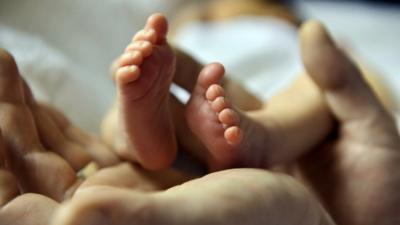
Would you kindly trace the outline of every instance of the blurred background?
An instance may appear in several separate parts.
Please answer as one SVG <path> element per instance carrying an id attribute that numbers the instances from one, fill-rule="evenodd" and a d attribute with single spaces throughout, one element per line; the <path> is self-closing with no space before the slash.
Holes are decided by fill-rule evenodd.
<path id="1" fill-rule="evenodd" d="M 261 98 L 266 99 L 287 85 L 297 75 L 302 71 L 297 42 L 296 24 L 306 18 L 315 18 L 325 23 L 337 41 L 371 71 L 376 74 L 394 100 L 390 107 L 398 116 L 400 97 L 400 6 L 397 1 L 253 1 L 262 2 L 265 11 L 257 7 L 244 6 L 245 10 L 237 10 L 244 5 L 250 5 L 251 0 L 216 0 L 212 1 L 168 0 L 35 0 L 1 0 L 0 5 L 0 47 L 7 49 L 15 56 L 21 72 L 31 85 L 37 98 L 55 105 L 64 111 L 76 123 L 88 130 L 97 133 L 102 118 L 107 111 L 115 97 L 115 89 L 110 79 L 109 66 L 131 40 L 132 35 L 142 27 L 148 15 L 154 12 L 164 12 L 173 22 L 172 27 L 171 42 L 188 52 L 204 63 L 215 61 L 223 62 L 233 79 L 237 79 Z M 229 2 L 240 2 L 241 7 L 231 6 Z"/>

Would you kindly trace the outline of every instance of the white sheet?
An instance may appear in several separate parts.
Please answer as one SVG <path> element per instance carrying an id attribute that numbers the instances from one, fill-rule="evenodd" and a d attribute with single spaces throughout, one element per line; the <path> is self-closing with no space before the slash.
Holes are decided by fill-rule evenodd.
<path id="1" fill-rule="evenodd" d="M 97 132 L 101 119 L 115 96 L 113 86 L 109 79 L 108 67 L 112 59 L 116 57 L 130 40 L 132 34 L 144 24 L 147 15 L 155 11 L 161 11 L 170 16 L 182 0 L 112 0 L 107 1 L 89 0 L 82 1 L 78 0 L 19 0 L 19 1 L 0 1 L 0 46 L 10 50 L 14 54 L 23 73 L 33 85 L 37 96 L 60 107 L 76 122 L 88 130 Z M 356 4 L 347 9 L 345 3 L 312 3 L 302 2 L 299 8 L 308 15 L 313 15 L 327 24 L 336 37 L 349 41 L 352 45 L 366 61 L 385 74 L 384 78 L 399 100 L 400 98 L 400 85 L 399 72 L 400 46 L 397 40 L 400 34 L 400 10 L 387 8 L 371 7 Z M 193 52 L 204 61 L 222 61 L 233 74 L 245 74 L 247 77 L 235 77 L 248 82 L 247 86 L 257 93 L 265 90 L 269 91 L 261 93 L 263 97 L 267 97 L 294 75 L 293 71 L 296 67 L 296 42 L 294 33 L 287 28 L 275 26 L 269 21 L 270 31 L 262 36 L 271 41 L 258 47 L 246 48 L 246 45 L 238 45 L 231 42 L 224 42 L 225 48 L 210 41 L 206 42 L 206 37 L 233 41 L 239 38 L 242 43 L 255 41 L 247 36 L 234 35 L 235 39 L 230 36 L 226 39 L 217 35 L 201 35 L 201 46 L 210 45 L 219 50 L 213 54 L 204 54 L 196 50 L 196 45 L 191 46 Z M 254 74 L 261 74 L 260 60 L 251 60 L 255 56 L 265 58 L 264 62 L 268 62 L 269 72 L 264 71 L 262 77 Z M 246 53 L 239 55 L 232 54 L 231 49 L 236 49 Z M 242 21 L 249 30 L 254 29 L 250 22 Z M 247 58 L 246 63 L 238 63 L 238 56 Z M 288 63 L 285 67 L 280 66 L 285 58 Z M 184 43 L 185 37 L 181 36 L 178 42 Z M 271 30 L 276 31 L 277 36 L 272 36 Z M 231 32 L 237 32 L 230 26 Z M 280 50 L 274 47 L 286 47 Z M 266 84 L 261 88 L 259 84 Z"/>

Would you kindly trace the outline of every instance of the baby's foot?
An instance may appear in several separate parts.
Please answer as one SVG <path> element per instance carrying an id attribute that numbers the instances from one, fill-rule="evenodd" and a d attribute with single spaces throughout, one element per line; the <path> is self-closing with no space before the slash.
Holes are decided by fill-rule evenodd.
<path id="1" fill-rule="evenodd" d="M 149 18 L 144 29 L 136 34 L 131 44 L 129 44 L 124 53 L 117 62 L 118 66 L 115 76 L 118 92 L 118 106 L 119 126 L 122 130 L 122 135 L 120 143 L 117 143 L 117 152 L 121 157 L 138 161 L 141 165 L 147 169 L 155 170 L 164 168 L 170 165 L 175 158 L 177 145 L 168 105 L 169 97 L 169 90 L 172 80 L 175 68 L 175 56 L 171 48 L 166 41 L 167 27 L 167 22 L 165 17 L 159 14 L 155 14 Z"/>
<path id="2" fill-rule="evenodd" d="M 224 69 L 222 65 L 218 64 L 212 64 L 205 67 L 200 74 L 190 100 L 187 105 L 186 110 L 186 118 L 191 129 L 205 145 L 210 152 L 209 159 L 209 165 L 210 169 L 215 170 L 223 169 L 234 166 L 265 167 L 264 152 L 267 135 L 266 128 L 252 120 L 231 106 L 225 97 L 224 90 L 219 84 L 224 75 Z"/>

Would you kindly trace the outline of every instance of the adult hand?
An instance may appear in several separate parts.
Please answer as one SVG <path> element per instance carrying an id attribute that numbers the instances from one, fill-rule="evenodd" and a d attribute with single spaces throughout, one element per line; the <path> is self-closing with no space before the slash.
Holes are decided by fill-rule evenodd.
<path id="1" fill-rule="evenodd" d="M 338 122 L 337 132 L 319 146 L 301 161 L 302 177 L 312 188 L 325 205 L 336 222 L 345 225 L 359 225 L 380 224 L 391 225 L 400 224 L 400 140 L 394 119 L 390 115 L 375 96 L 364 80 L 356 65 L 336 46 L 322 25 L 311 21 L 302 26 L 300 34 L 302 49 L 302 56 L 308 73 L 321 90 L 332 113 Z"/>
<path id="2" fill-rule="evenodd" d="M 44 107 L 37 106 L 33 107 L 27 102 L 34 101 L 27 90 L 28 86 L 23 84 L 14 61 L 5 51 L 0 54 L 0 127 L 3 132 L 4 145 L 0 145 L 2 160 L 0 176 L 0 194 L 2 206 L 0 210 L 0 224 L 14 225 L 23 224 L 41 225 L 54 224 L 131 224 L 136 222 L 142 224 L 251 224 L 268 223 L 273 221 L 288 225 L 302 223 L 313 225 L 333 224 L 328 216 L 307 190 L 292 178 L 285 175 L 278 175 L 259 170 L 246 169 L 225 171 L 209 175 L 162 192 L 144 193 L 143 190 L 148 191 L 167 188 L 183 182 L 186 178 L 173 173 L 162 173 L 158 176 L 136 169 L 130 164 L 119 164 L 101 170 L 83 182 L 77 179 L 75 174 L 78 169 L 82 168 L 86 159 L 93 160 L 86 153 L 84 148 L 75 147 L 75 151 L 69 152 L 65 145 L 58 145 L 56 141 L 49 140 L 56 132 L 61 135 L 57 140 L 68 137 L 64 132 L 62 124 L 51 126 L 59 121 Z M 81 143 L 73 141 L 70 137 L 66 139 L 81 147 Z M 37 107 L 41 109 L 41 116 L 35 115 Z M 65 199 L 69 199 L 73 193 L 72 199 L 60 206 Z M 45 123 L 47 119 L 53 123 Z M 70 165 L 75 165 L 75 170 Z M 50 126 L 46 128 L 40 126 Z"/>
<path id="3" fill-rule="evenodd" d="M 109 186 L 133 189 L 143 191 L 149 191 L 167 188 L 188 179 L 173 171 L 169 171 L 155 175 L 142 170 L 133 165 L 126 163 L 121 163 L 118 158 L 101 143 L 71 124 L 64 116 L 51 107 L 37 104 L 31 95 L 28 87 L 21 78 L 13 58 L 6 52 L 0 49 L 0 128 L 2 135 L 0 135 L 0 225 L 16 225 L 20 224 L 43 225 L 50 224 L 50 220 L 53 214 L 63 200 L 71 198 L 75 191 L 88 187 L 105 185 Z M 79 179 L 76 174 L 91 160 L 104 168 L 85 180 Z"/>

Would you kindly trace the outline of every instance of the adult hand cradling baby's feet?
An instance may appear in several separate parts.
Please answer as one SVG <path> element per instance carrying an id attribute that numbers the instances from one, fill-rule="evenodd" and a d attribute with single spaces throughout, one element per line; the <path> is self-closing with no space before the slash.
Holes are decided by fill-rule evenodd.
<path id="1" fill-rule="evenodd" d="M 144 31 L 139 32 L 115 65 L 114 76 L 118 91 L 117 107 L 118 135 L 111 142 L 118 157 L 101 142 L 80 130 L 54 109 L 37 103 L 19 74 L 15 62 L 7 52 L 1 51 L 0 66 L 0 152 L 0 225 L 51 225 L 85 225 L 172 224 L 249 225 L 270 224 L 293 225 L 297 224 L 318 225 L 342 224 L 347 225 L 398 224 L 400 176 L 394 173 L 400 168 L 400 140 L 392 118 L 381 105 L 354 65 L 341 50 L 337 48 L 321 24 L 309 21 L 301 29 L 302 57 L 312 80 L 306 81 L 317 90 L 309 97 L 317 103 L 305 105 L 308 113 L 299 113 L 305 106 L 294 107 L 289 113 L 270 113 L 271 108 L 278 111 L 288 108 L 275 107 L 278 103 L 271 102 L 266 109 L 260 109 L 262 116 L 244 112 L 227 100 L 228 91 L 220 81 L 225 73 L 221 64 L 209 64 L 198 74 L 192 75 L 191 99 L 187 105 L 170 105 L 169 87 L 175 74 L 175 55 L 166 41 L 167 24 L 163 15 L 157 14 L 150 17 Z M 238 166 L 271 168 L 275 166 L 298 165 L 293 176 L 257 169 L 233 169 L 212 173 L 197 179 L 172 169 L 160 170 L 168 167 L 174 160 L 182 124 L 173 124 L 173 106 L 184 110 L 188 132 L 204 145 L 207 167 L 217 170 Z M 285 132 L 292 134 L 294 127 L 304 135 L 314 136 L 313 130 L 307 134 L 307 128 L 314 127 L 301 122 L 312 116 L 328 122 L 318 138 L 305 136 L 308 142 L 295 141 L 296 137 L 289 139 Z M 102 167 L 89 177 L 78 179 L 76 174 L 91 161 Z M 309 95 L 309 89 L 296 86 L 297 96 Z M 280 126 L 270 126 L 264 121 L 271 118 Z M 160 171 L 152 173 L 135 165 L 131 160 L 145 168 Z M 296 148 L 285 142 L 293 140 L 300 146 Z M 292 98 L 282 96 L 281 101 L 291 102 Z M 338 121 L 338 129 L 332 127 L 334 119 Z M 336 132 L 340 135 L 326 137 L 326 134 Z"/>
<path id="2" fill-rule="evenodd" d="M 144 191 L 151 191 L 167 188 L 180 183 L 188 178 L 179 173 L 172 171 L 165 171 L 158 174 L 150 173 L 130 164 L 121 162 L 104 144 L 80 130 L 69 122 L 62 114 L 51 107 L 37 104 L 30 92 L 29 87 L 21 78 L 14 60 L 10 54 L 0 49 L 0 127 L 2 135 L 0 137 L 0 202 L 1 206 L 0 215 L 0 224 L 26 224 L 39 225 L 50 224 L 50 220 L 53 214 L 58 208 L 60 203 L 71 198 L 82 189 L 94 186 L 105 186 L 134 189 Z M 103 168 L 87 179 L 78 178 L 77 173 L 91 162 Z"/>
<path id="3" fill-rule="evenodd" d="M 43 147 L 48 133 L 38 134 L 38 122 L 34 116 L 24 93 L 30 93 L 26 89 L 11 56 L 3 50 L 0 60 L 0 85 L 4 91 L 0 92 L 1 116 L 0 126 L 3 131 L 2 159 L 0 185 L 2 207 L 0 213 L 0 224 L 30 224 L 34 225 L 59 224 L 145 224 L 208 224 L 233 223 L 239 219 L 253 225 L 259 221 L 258 214 L 267 209 L 275 208 L 275 204 L 283 200 L 282 209 L 293 208 L 294 216 L 288 219 L 288 223 L 301 220 L 305 215 L 296 213 L 296 208 L 305 204 L 317 211 L 322 211 L 318 203 L 294 179 L 284 175 L 277 176 L 263 171 L 248 169 L 220 172 L 183 184 L 186 177 L 174 172 L 159 172 L 161 177 L 137 168 L 127 163 L 122 163 L 100 170 L 85 180 L 76 179 L 76 171 L 83 167 L 84 163 L 75 170 L 61 157 L 61 153 L 52 149 Z M 62 156 L 70 160 L 79 159 L 80 154 L 85 155 L 86 148 L 81 148 L 72 156 Z M 271 210 L 265 221 L 275 219 L 275 210 Z M 59 126 L 54 126 L 54 132 L 60 132 L 65 138 L 69 139 Z M 259 207 L 253 204 L 254 200 L 265 199 L 264 203 Z M 310 212 L 311 224 L 320 220 Z M 153 192 L 160 189 L 164 190 L 177 184 L 182 184 L 163 192 Z M 286 192 L 295 192 L 297 197 L 286 196 Z M 270 190 L 276 193 L 273 197 L 263 190 Z M 49 118 L 54 123 L 58 123 L 49 113 Z M 227 189 L 228 186 L 232 187 L 232 182 L 238 185 L 234 188 Z M 236 217 L 227 216 L 240 211 Z M 81 144 L 71 140 L 74 144 Z M 298 204 L 291 204 L 294 200 Z M 242 192 L 247 189 L 251 192 Z M 93 160 L 88 156 L 88 161 Z"/>

